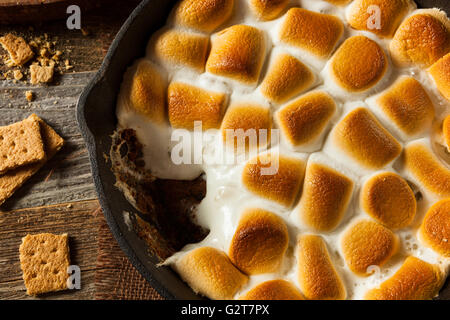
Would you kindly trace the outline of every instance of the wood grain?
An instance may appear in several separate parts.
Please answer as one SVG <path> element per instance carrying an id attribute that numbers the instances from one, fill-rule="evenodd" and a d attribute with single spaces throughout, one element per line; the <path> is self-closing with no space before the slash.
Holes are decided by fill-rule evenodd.
<path id="1" fill-rule="evenodd" d="M 83 17 L 83 26 L 91 32 L 88 36 L 84 36 L 79 30 L 67 30 L 64 20 L 47 23 L 42 26 L 30 29 L 26 26 L 0 26 L 0 35 L 10 32 L 21 35 L 28 40 L 47 34 L 49 40 L 57 43 L 56 48 L 64 52 L 63 59 L 69 59 L 75 68 L 69 72 L 57 77 L 53 83 L 47 86 L 34 86 L 25 81 L 0 80 L 0 126 L 21 120 L 33 112 L 39 115 L 66 139 L 66 146 L 1 207 L 0 211 L 4 211 L 69 202 L 96 199 L 96 194 L 93 186 L 88 155 L 75 118 L 76 105 L 80 94 L 100 66 L 106 52 L 116 33 L 128 15 L 140 1 L 136 0 L 125 1 L 118 1 L 104 9 L 105 11 L 93 12 Z M 30 103 L 25 99 L 25 93 L 29 90 L 34 91 L 36 100 Z M 0 64 L 0 72 L 5 72 L 10 69 L 5 64 Z M 0 55 L 6 55 L 5 51 L 0 47 Z"/>
<path id="2" fill-rule="evenodd" d="M 96 0 L 98 1 L 90 0 L 0 0 L 0 24 L 19 23 L 27 23 L 39 21 L 46 21 L 66 17 L 66 10 L 69 5 L 78 5 L 84 11 L 90 10 L 106 2 L 103 0 Z"/>
<path id="3" fill-rule="evenodd" d="M 68 30 L 65 25 L 65 20 L 27 25 L 0 25 L 0 36 L 10 32 L 22 36 L 27 40 L 47 34 L 49 41 L 55 41 L 57 49 L 64 52 L 63 59 L 69 59 L 74 68 L 63 75 L 57 75 L 54 82 L 48 86 L 32 86 L 26 81 L 0 80 L 0 126 L 18 121 L 33 112 L 38 114 L 65 138 L 67 145 L 0 208 L 0 299 L 33 299 L 26 296 L 20 268 L 18 250 L 22 237 L 28 233 L 50 232 L 55 233 L 69 232 L 72 262 L 80 266 L 82 271 L 82 289 L 78 291 L 68 291 L 41 297 L 45 299 L 95 299 L 95 279 L 98 249 L 97 239 L 99 220 L 103 219 L 94 189 L 87 152 L 76 122 L 75 109 L 79 95 L 98 69 L 109 46 L 122 24 L 140 0 L 114 0 L 102 9 L 89 12 L 82 11 L 82 28 L 89 30 L 89 35 L 83 35 L 80 30 Z M 0 47 L 0 74 L 10 70 L 2 61 L 1 57 L 6 55 L 5 51 Z M 24 97 L 27 90 L 32 90 L 37 98 L 29 104 Z M 67 202 L 73 202 L 69 208 Z"/>
<path id="4" fill-rule="evenodd" d="M 0 84 L 0 112 L 2 116 L 0 120 L 0 125 L 5 125 L 23 119 L 33 112 L 40 116 L 50 125 L 66 140 L 66 144 L 62 150 L 6 202 L 0 209 L 4 211 L 21 208 L 41 206 L 80 200 L 95 199 L 96 195 L 92 182 L 89 160 L 82 137 L 75 118 L 75 111 L 77 99 L 83 88 L 93 75 L 93 73 L 76 73 L 62 76 L 60 85 L 47 87 L 34 87 L 22 84 L 19 86 L 9 81 L 5 81 Z M 29 104 L 24 98 L 24 93 L 27 89 L 35 92 L 37 100 Z"/>
<path id="5" fill-rule="evenodd" d="M 19 248 L 22 238 L 27 234 L 33 234 L 47 232 L 58 234 L 68 233 L 71 256 L 71 264 L 78 265 L 81 269 L 81 290 L 69 290 L 65 292 L 50 294 L 40 297 L 44 299 L 90 299 L 94 297 L 95 289 L 94 281 L 95 277 L 97 253 L 97 234 L 99 223 L 103 218 L 98 201 L 94 200 L 52 206 L 15 210 L 0 214 L 0 299 L 35 299 L 26 295 L 21 273 L 19 258 Z"/>

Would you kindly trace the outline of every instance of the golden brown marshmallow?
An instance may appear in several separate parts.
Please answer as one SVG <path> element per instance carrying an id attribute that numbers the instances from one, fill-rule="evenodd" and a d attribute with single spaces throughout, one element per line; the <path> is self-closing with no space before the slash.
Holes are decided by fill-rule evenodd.
<path id="1" fill-rule="evenodd" d="M 406 169 L 424 188 L 440 197 L 450 197 L 450 171 L 432 152 L 429 147 L 417 141 L 408 144 L 405 148 L 402 159 Z"/>
<path id="2" fill-rule="evenodd" d="M 433 104 L 427 93 L 423 87 L 418 81 L 411 77 L 401 77 L 388 89 L 378 97 L 376 101 L 378 106 L 381 110 L 400 130 L 405 135 L 412 136 L 420 134 L 430 128 L 435 113 Z"/>
<path id="3" fill-rule="evenodd" d="M 350 201 L 353 190 L 354 184 L 352 180 L 333 169 L 318 163 L 308 163 L 306 171 L 302 195 L 296 212 L 300 216 L 304 223 L 315 230 L 328 232 L 334 230 L 340 223 L 346 211 Z"/>
<path id="4" fill-rule="evenodd" d="M 442 131 L 445 143 L 447 147 L 447 149 L 450 153 L 450 115 L 449 115 L 444 119 L 443 124 L 443 129 Z"/>
<path id="5" fill-rule="evenodd" d="M 248 277 L 240 272 L 231 262 L 225 253 L 217 249 L 209 247 L 201 247 L 189 252 L 176 262 L 175 267 L 183 280 L 187 282 L 194 291 L 213 299 L 232 299 L 239 289 L 248 282 Z"/>
<path id="6" fill-rule="evenodd" d="M 384 172 L 375 175 L 365 182 L 361 189 L 360 198 L 360 205 L 363 210 L 378 222 L 391 229 L 398 229 L 407 227 L 413 222 L 416 212 L 417 205 L 414 192 L 405 180 L 397 174 L 390 172 Z"/>
<path id="7" fill-rule="evenodd" d="M 238 152 L 246 151 L 247 152 L 258 148 L 262 148 L 266 146 L 270 140 L 270 136 L 272 123 L 270 111 L 268 108 L 254 104 L 239 103 L 237 104 L 232 104 L 228 109 L 223 119 L 221 129 L 223 140 L 228 147 Z M 257 141 L 252 141 L 250 136 L 252 132 L 247 130 L 253 130 L 256 135 Z M 263 139 L 263 135 L 261 135 L 261 130 L 265 130 L 266 134 L 266 139 Z M 233 130 L 234 134 L 230 136 L 230 132 L 226 130 Z M 249 138 L 245 136 L 246 132 L 249 132 Z M 239 130 L 242 130 L 242 137 L 240 132 Z"/>
<path id="8" fill-rule="evenodd" d="M 161 124 L 165 119 L 165 101 L 166 81 L 160 74 L 156 67 L 149 61 L 143 59 L 138 61 L 135 65 L 128 70 L 124 78 L 121 90 L 121 95 L 125 102 L 124 106 L 128 109 L 134 110 L 148 119 Z"/>
<path id="9" fill-rule="evenodd" d="M 276 154 L 273 156 L 269 153 L 259 155 L 255 158 L 250 160 L 244 167 L 242 175 L 242 183 L 249 191 L 259 196 L 278 203 L 286 207 L 291 207 L 294 203 L 299 192 L 304 179 L 305 164 L 303 160 Z M 278 167 L 275 173 L 271 172 Z M 278 157 L 278 160 L 274 159 Z"/>
<path id="10" fill-rule="evenodd" d="M 206 66 L 206 70 L 211 73 L 216 75 L 230 78 L 249 85 L 257 84 L 266 53 L 266 46 L 263 32 L 257 28 L 245 25 L 234 25 L 224 30 L 220 31 L 212 41 L 212 48 Z"/>
<path id="11" fill-rule="evenodd" d="M 309 68 L 297 59 L 290 55 L 286 54 L 279 54 L 271 65 L 268 72 L 263 81 L 260 89 L 262 94 L 268 99 L 277 103 L 282 103 L 297 95 L 311 87 L 315 80 L 315 76 Z"/>
<path id="12" fill-rule="evenodd" d="M 325 243 L 323 239 L 319 236 L 313 235 L 304 235 L 299 237 L 297 253 L 298 257 L 298 280 L 302 291 L 307 299 L 320 300 L 344 300 L 346 297 L 346 291 L 343 283 L 332 262 Z"/>
<path id="13" fill-rule="evenodd" d="M 304 300 L 303 296 L 300 292 L 291 282 L 284 280 L 269 280 L 257 285 L 249 291 L 238 299 L 242 300 Z"/>
<path id="14" fill-rule="evenodd" d="M 428 72 L 434 80 L 435 84 L 442 95 L 448 100 L 450 100 L 450 52 L 440 59 L 433 64 L 428 70 Z"/>
<path id="15" fill-rule="evenodd" d="M 174 11 L 175 23 L 183 26 L 188 27 L 205 32 L 211 32 L 213 31 L 228 20 L 233 12 L 234 0 L 181 0 Z"/>
<path id="16" fill-rule="evenodd" d="M 289 45 L 301 48 L 321 58 L 326 58 L 331 54 L 337 43 L 343 34 L 344 27 L 342 21 L 335 16 L 313 12 L 300 8 L 290 8 L 286 14 L 279 33 L 280 41 Z"/>
<path id="17" fill-rule="evenodd" d="M 348 4 L 348 3 L 353 0 L 324 0 L 335 5 L 340 6 Z"/>
<path id="18" fill-rule="evenodd" d="M 431 299 L 437 295 L 443 283 L 444 279 L 442 274 L 438 267 L 425 262 L 415 257 L 410 256 L 405 261 L 399 270 L 390 278 L 381 284 L 379 288 L 373 289 L 367 292 L 364 299 L 371 300 L 422 300 Z"/>
<path id="19" fill-rule="evenodd" d="M 336 110 L 336 104 L 332 98 L 326 93 L 322 91 L 315 91 L 306 94 L 297 99 L 286 106 L 282 107 L 275 115 L 276 120 L 280 128 L 283 135 L 292 146 L 297 147 L 307 144 L 317 139 L 324 130 L 334 114 Z"/>
<path id="20" fill-rule="evenodd" d="M 282 219 L 272 212 L 260 209 L 248 209 L 243 213 L 230 245 L 229 252 L 229 256 L 232 262 L 243 272 L 250 275 L 276 272 L 280 267 L 285 253 L 288 247 L 289 238 L 287 226 Z"/>
<path id="21" fill-rule="evenodd" d="M 394 62 L 401 67 L 416 65 L 427 68 L 450 51 L 450 22 L 443 11 L 436 9 L 430 9 L 428 10 L 421 10 L 417 13 L 404 20 L 396 32 L 393 39 L 390 44 L 390 51 Z"/>
<path id="22" fill-rule="evenodd" d="M 392 37 L 403 19 L 410 9 L 414 7 L 414 3 L 410 0 L 355 0 L 350 6 L 347 13 L 347 19 L 350 25 L 355 29 L 369 31 L 383 37 Z M 371 10 L 371 6 L 377 6 L 380 16 L 375 15 L 379 13 Z M 373 25 L 371 25 L 372 19 L 376 18 L 380 17 L 378 21 L 373 21 Z M 379 21 L 379 25 L 375 24 Z"/>
<path id="23" fill-rule="evenodd" d="M 204 71 L 205 64 L 209 45 L 209 38 L 203 35 L 179 31 L 170 29 L 156 35 L 151 44 L 151 51 L 155 57 L 165 65 L 186 66 L 195 70 L 200 73 Z"/>
<path id="24" fill-rule="evenodd" d="M 279 17 L 286 8 L 290 0 L 249 0 L 250 6 L 252 10 L 257 17 L 262 20 L 272 20 Z"/>
<path id="25" fill-rule="evenodd" d="M 401 152 L 401 146 L 395 138 L 385 129 L 381 125 L 375 117 L 365 108 L 358 108 L 348 113 L 347 116 L 336 125 L 333 131 L 333 141 L 339 148 L 354 159 L 363 166 L 370 169 L 379 169 L 385 166 L 396 158 Z"/>
<path id="26" fill-rule="evenodd" d="M 373 221 L 367 220 L 361 220 L 348 228 L 343 235 L 341 244 L 344 257 L 349 268 L 355 273 L 362 276 L 366 276 L 370 274 L 369 267 L 374 266 L 382 267 L 397 251 L 399 246 L 399 241 L 397 236 L 388 229 Z"/>
<path id="27" fill-rule="evenodd" d="M 382 48 L 374 41 L 362 35 L 358 35 L 347 39 L 338 49 L 331 59 L 330 66 L 331 75 L 337 85 L 349 92 L 362 92 L 370 89 L 376 86 L 386 73 L 388 66 L 388 60 L 386 55 Z"/>
<path id="28" fill-rule="evenodd" d="M 429 209 L 423 221 L 420 231 L 421 237 L 426 244 L 441 255 L 447 258 L 450 258 L 450 198 L 447 198 L 436 203 Z"/>
<path id="29" fill-rule="evenodd" d="M 168 92 L 168 113 L 170 124 L 175 128 L 183 128 L 191 130 L 194 128 L 194 121 L 202 121 L 202 129 L 205 130 L 212 128 L 218 128 L 220 127 L 227 100 L 226 94 L 207 90 L 180 82 L 173 82 L 169 85 Z"/>

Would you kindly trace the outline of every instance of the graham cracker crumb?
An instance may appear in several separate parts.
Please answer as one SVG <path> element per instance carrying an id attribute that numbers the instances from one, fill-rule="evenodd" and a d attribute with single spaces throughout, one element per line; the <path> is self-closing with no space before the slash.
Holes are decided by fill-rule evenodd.
<path id="1" fill-rule="evenodd" d="M 23 74 L 22 74 L 21 70 L 15 70 L 13 71 L 14 77 L 14 79 L 17 80 L 21 80 L 23 78 Z"/>
<path id="2" fill-rule="evenodd" d="M 30 67 L 31 81 L 29 81 L 33 84 L 44 83 L 48 83 L 52 81 L 53 80 L 54 70 L 54 65 L 44 66 L 35 65 L 31 65 Z"/>
<path id="3" fill-rule="evenodd" d="M 70 61 L 67 59 L 66 58 L 65 63 L 66 70 L 69 70 L 73 68 L 73 67 L 74 66 L 70 65 Z"/>
<path id="4" fill-rule="evenodd" d="M 27 101 L 31 102 L 32 101 L 34 100 L 34 93 L 31 91 L 26 91 L 25 94 Z"/>
<path id="5" fill-rule="evenodd" d="M 85 28 L 81 28 L 81 31 L 83 36 L 87 36 L 90 35 L 90 31 L 89 30 Z"/>
<path id="6" fill-rule="evenodd" d="M 31 235 L 29 234 L 22 239 L 22 243 L 19 249 L 21 268 L 23 273 L 23 277 L 27 290 L 27 294 L 34 296 L 45 293 L 58 291 L 67 289 L 67 280 L 69 276 L 67 271 L 70 264 L 69 246 L 67 234 L 57 235 L 46 233 Z"/>

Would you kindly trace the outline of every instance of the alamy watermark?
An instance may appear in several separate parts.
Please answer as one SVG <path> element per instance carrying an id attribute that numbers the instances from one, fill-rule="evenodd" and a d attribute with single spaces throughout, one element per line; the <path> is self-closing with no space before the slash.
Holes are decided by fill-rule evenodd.
<path id="1" fill-rule="evenodd" d="M 72 290 L 77 289 L 77 290 L 81 289 L 81 270 L 79 266 L 77 265 L 69 265 L 67 269 L 67 274 L 68 272 L 69 276 L 67 280 L 67 288 Z"/>
<path id="2" fill-rule="evenodd" d="M 381 30 L 381 10 L 379 6 L 377 5 L 371 5 L 367 8 L 367 12 L 370 16 L 367 20 L 367 26 L 368 30 Z"/>
<path id="3" fill-rule="evenodd" d="M 261 166 L 261 175 L 273 175 L 278 172 L 279 162 L 279 145 L 280 135 L 278 129 L 246 129 L 226 129 L 224 137 L 221 133 L 219 143 L 216 129 L 203 130 L 201 121 L 195 121 L 193 132 L 186 129 L 174 129 L 171 136 L 171 140 L 174 144 L 171 150 L 171 159 L 173 163 L 177 165 L 186 164 L 230 165 L 238 164 L 247 161 L 251 164 L 257 164 Z M 257 156 L 269 146 L 271 146 L 270 150 L 266 151 L 266 156 Z"/>
<path id="4" fill-rule="evenodd" d="M 67 18 L 66 25 L 69 30 L 73 30 L 75 29 L 80 30 L 81 28 L 81 10 L 79 6 L 77 5 L 71 5 L 66 9 L 66 13 L 71 15 Z"/>

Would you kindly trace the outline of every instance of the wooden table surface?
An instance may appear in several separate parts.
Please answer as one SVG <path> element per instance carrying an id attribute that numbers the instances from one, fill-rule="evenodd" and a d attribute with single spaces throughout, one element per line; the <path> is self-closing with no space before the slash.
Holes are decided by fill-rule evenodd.
<path id="1" fill-rule="evenodd" d="M 92 299 L 96 293 L 94 284 L 97 256 L 97 230 L 103 217 L 96 196 L 92 179 L 87 151 L 76 121 L 75 112 L 77 100 L 84 87 L 97 71 L 109 46 L 120 27 L 139 0 L 109 1 L 108 5 L 89 12 L 82 12 L 82 27 L 89 31 L 89 35 L 85 35 L 79 30 L 67 30 L 65 20 L 50 22 L 32 27 L 28 25 L 0 26 L 0 36 L 9 32 L 23 35 L 27 39 L 47 34 L 50 40 L 56 41 L 56 47 L 64 51 L 64 59 L 69 59 L 74 69 L 56 77 L 54 83 L 48 86 L 34 86 L 22 81 L 0 80 L 0 126 L 21 120 L 33 112 L 39 115 L 64 137 L 67 143 L 64 148 L 0 208 L 0 299 L 27 299 L 20 269 L 18 250 L 22 237 L 29 233 L 51 232 L 56 233 L 69 232 L 72 263 L 81 266 L 82 289 L 49 296 L 53 299 Z M 25 98 L 24 92 L 31 89 L 37 98 L 29 104 Z M 8 69 L 0 58 L 0 74 Z M 0 57 L 6 53 L 0 48 Z"/>

